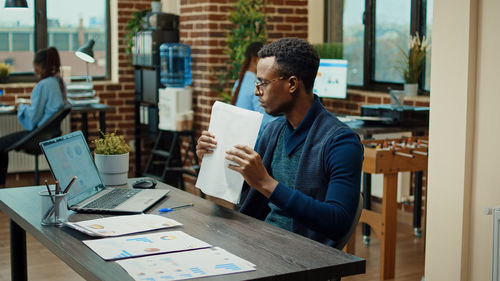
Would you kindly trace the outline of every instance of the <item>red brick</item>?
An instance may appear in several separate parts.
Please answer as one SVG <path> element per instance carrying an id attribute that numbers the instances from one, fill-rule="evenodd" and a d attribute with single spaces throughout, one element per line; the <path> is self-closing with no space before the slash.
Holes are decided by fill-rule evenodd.
<path id="1" fill-rule="evenodd" d="M 292 30 L 292 26 L 290 25 L 276 25 L 276 30 L 279 31 L 290 31 Z"/>
<path id="2" fill-rule="evenodd" d="M 299 14 L 303 15 L 308 14 L 308 9 L 304 8 L 297 8 L 296 10 L 295 8 L 295 13 L 298 14 Z"/>
<path id="3" fill-rule="evenodd" d="M 25 89 L 23 88 L 6 88 L 5 90 L 5 94 L 24 93 L 25 93 Z"/>
<path id="4" fill-rule="evenodd" d="M 308 20 L 307 17 L 290 16 L 286 16 L 284 22 L 289 23 L 296 23 L 300 22 L 303 23 L 307 23 Z"/>
<path id="5" fill-rule="evenodd" d="M 367 103 L 368 101 L 368 103 L 377 104 L 381 104 L 382 99 L 379 97 L 368 97 Z"/>
<path id="6" fill-rule="evenodd" d="M 106 90 L 111 91 L 115 91 L 123 89 L 121 87 L 121 85 L 107 85 L 106 88 Z"/>

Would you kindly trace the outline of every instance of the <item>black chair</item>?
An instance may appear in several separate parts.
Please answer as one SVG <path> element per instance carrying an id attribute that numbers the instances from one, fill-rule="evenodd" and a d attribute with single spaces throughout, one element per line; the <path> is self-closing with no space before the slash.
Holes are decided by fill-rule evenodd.
<path id="1" fill-rule="evenodd" d="M 30 133 L 6 149 L 6 151 L 10 151 L 14 150 L 19 151 L 35 156 L 35 184 L 39 186 L 39 167 L 38 157 L 42 152 L 39 143 L 46 140 L 56 137 L 60 136 L 62 133 L 60 127 L 62 120 L 70 113 L 71 109 L 71 105 L 67 104 L 57 112 L 45 122 L 45 123 L 31 131 Z"/>
<path id="2" fill-rule="evenodd" d="M 335 243 L 334 248 L 341 250 L 343 249 L 349 240 L 356 229 L 357 226 L 360 218 L 363 207 L 363 196 L 361 193 L 360 198 L 356 212 L 354 219 L 349 229 L 346 234 Z M 326 280 L 329 281 L 339 281 L 342 279 L 339 277 L 337 278 L 333 278 Z"/>
<path id="3" fill-rule="evenodd" d="M 337 249 L 342 250 L 349 240 L 353 233 L 355 231 L 359 221 L 363 207 L 363 196 L 361 193 L 360 198 L 356 212 L 354 219 L 348 231 L 342 238 L 337 241 L 336 242 L 334 246 Z"/>

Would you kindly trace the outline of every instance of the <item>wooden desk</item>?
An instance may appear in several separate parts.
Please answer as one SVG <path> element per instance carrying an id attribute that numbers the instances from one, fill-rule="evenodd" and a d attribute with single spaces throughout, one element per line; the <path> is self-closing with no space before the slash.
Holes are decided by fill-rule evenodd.
<path id="1" fill-rule="evenodd" d="M 81 113 L 81 121 L 82 131 L 88 143 L 88 113 L 92 113 L 97 112 L 99 113 L 99 129 L 104 132 L 106 129 L 106 120 L 105 113 L 116 110 L 114 107 L 103 104 L 88 104 L 90 105 L 76 106 L 72 106 L 72 113 Z M 0 111 L 0 115 L 14 115 L 18 113 L 15 109 L 10 111 Z"/>
<path id="2" fill-rule="evenodd" d="M 244 259 L 256 264 L 256 271 L 244 273 L 207 277 L 202 280 L 246 280 L 250 279 L 269 280 L 323 280 L 365 272 L 365 260 L 351 255 L 298 235 L 273 226 L 172 187 L 159 183 L 159 188 L 170 188 L 169 197 L 156 204 L 149 213 L 157 213 L 158 208 L 194 203 L 194 207 L 187 208 L 168 213 L 168 217 L 185 224 L 178 229 L 215 246 L 218 246 Z M 80 241 L 92 238 L 67 227 L 45 227 L 40 225 L 40 201 L 37 193 L 44 188 L 43 187 L 4 188 L 0 190 L 0 209 L 10 217 L 11 260 L 12 280 L 27 280 L 26 243 L 25 230 L 87 280 L 133 280 L 130 276 L 114 261 L 105 261 Z M 73 214 L 69 221 L 76 221 L 96 218 L 105 216 L 96 214 Z M 128 184 L 135 180 L 131 179 Z"/>

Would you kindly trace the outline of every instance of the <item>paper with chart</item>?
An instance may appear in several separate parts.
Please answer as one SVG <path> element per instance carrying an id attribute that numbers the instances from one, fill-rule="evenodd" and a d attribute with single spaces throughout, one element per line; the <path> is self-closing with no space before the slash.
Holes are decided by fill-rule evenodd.
<path id="1" fill-rule="evenodd" d="M 229 161 L 225 160 L 225 151 L 237 144 L 242 144 L 254 148 L 262 120 L 264 114 L 240 108 L 221 102 L 215 102 L 212 108 L 211 118 L 208 131 L 215 135 L 217 142 L 217 147 L 212 154 L 204 155 L 197 181 L 195 186 L 199 188 L 206 194 L 220 198 L 233 203 L 238 203 L 239 198 L 243 182 L 243 176 L 237 172 L 228 168 Z"/>
<path id="2" fill-rule="evenodd" d="M 157 215 L 149 214 L 139 214 L 135 215 L 127 215 L 115 216 L 97 219 L 75 222 L 66 222 L 65 225 L 92 236 L 109 237 L 142 232 L 151 230 L 181 226 L 182 224 L 172 219 Z"/>
<path id="3" fill-rule="evenodd" d="M 92 240 L 85 240 L 82 242 L 104 259 L 107 260 L 112 260 L 133 257 L 156 254 L 198 249 L 211 247 L 211 245 L 193 237 L 181 231 L 171 231 L 169 232 L 152 233 L 141 235 L 107 238 Z"/>
<path id="4" fill-rule="evenodd" d="M 179 280 L 243 272 L 256 271 L 255 265 L 228 252 L 218 247 L 213 248 L 159 255 L 116 261 L 118 264 L 127 271 L 130 276 L 136 280 Z"/>

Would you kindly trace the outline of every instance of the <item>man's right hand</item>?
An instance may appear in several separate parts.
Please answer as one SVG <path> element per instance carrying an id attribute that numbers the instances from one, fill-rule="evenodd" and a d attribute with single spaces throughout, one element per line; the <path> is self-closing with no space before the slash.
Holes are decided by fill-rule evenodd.
<path id="1" fill-rule="evenodd" d="M 196 149 L 196 153 L 199 160 L 201 162 L 204 155 L 207 154 L 213 153 L 213 151 L 217 146 L 217 142 L 214 135 L 207 131 L 203 131 L 200 137 L 197 142 Z"/>

